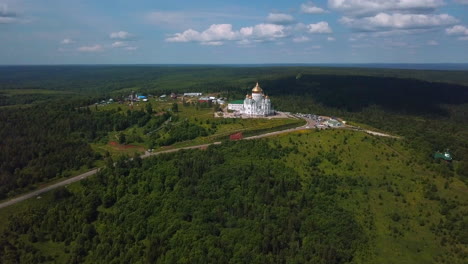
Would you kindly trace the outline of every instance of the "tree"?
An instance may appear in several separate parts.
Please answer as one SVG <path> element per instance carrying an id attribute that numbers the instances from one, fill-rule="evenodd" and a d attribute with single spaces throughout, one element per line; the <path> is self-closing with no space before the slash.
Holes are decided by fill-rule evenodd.
<path id="1" fill-rule="evenodd" d="M 125 144 L 126 142 L 126 135 L 122 132 L 118 134 L 118 139 L 120 144 Z"/>
<path id="2" fill-rule="evenodd" d="M 152 104 L 149 102 L 146 106 L 146 112 L 151 115 L 153 113 Z"/>

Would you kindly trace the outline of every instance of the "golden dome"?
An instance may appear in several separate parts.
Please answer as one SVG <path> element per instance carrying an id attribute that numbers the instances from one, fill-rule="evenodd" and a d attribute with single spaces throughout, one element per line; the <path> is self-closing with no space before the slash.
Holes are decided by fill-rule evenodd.
<path id="1" fill-rule="evenodd" d="M 265 98 L 268 99 L 269 99 L 269 96 L 267 94 Z"/>
<path id="2" fill-rule="evenodd" d="M 256 85 L 252 90 L 253 93 L 262 93 L 263 90 L 261 89 L 257 81 Z"/>

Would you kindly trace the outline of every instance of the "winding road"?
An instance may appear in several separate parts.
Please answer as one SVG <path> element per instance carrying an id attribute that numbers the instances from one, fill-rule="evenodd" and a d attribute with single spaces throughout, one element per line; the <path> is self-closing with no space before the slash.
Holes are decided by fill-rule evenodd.
<path id="1" fill-rule="evenodd" d="M 30 198 L 32 198 L 49 191 L 84 179 L 96 174 L 100 168 L 97 168 L 81 174 L 61 181 L 47 186 L 37 190 L 24 194 L 17 197 L 0 203 L 0 209 L 10 206 Z M 306 118 L 302 118 L 308 122 L 304 125 L 294 128 L 282 130 L 244 138 L 244 140 L 255 139 L 278 135 L 306 129 L 310 129 L 314 128 L 314 124 L 313 120 Z M 147 158 L 152 156 L 175 152 L 186 149 L 200 149 L 205 148 L 211 145 L 218 145 L 222 142 L 214 142 L 212 143 L 204 144 L 192 146 L 176 148 L 172 149 L 155 152 L 147 152 L 140 157 L 143 158 Z M 394 137 L 389 135 L 377 132 L 369 131 L 363 131 L 367 133 L 371 132 L 375 135 L 380 136 Z"/>

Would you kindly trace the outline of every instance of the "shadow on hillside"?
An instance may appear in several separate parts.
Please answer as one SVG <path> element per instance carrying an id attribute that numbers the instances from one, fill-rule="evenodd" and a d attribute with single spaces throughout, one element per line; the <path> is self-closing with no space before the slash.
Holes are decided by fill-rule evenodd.
<path id="1" fill-rule="evenodd" d="M 459 85 L 440 83 L 434 83 L 410 79 L 404 79 L 385 77 L 349 76 L 319 75 L 307 75 L 297 80 L 295 77 L 286 78 L 268 81 L 264 81 L 264 85 L 271 94 L 286 95 L 299 95 L 301 96 L 310 95 L 318 102 L 326 106 L 354 112 L 359 111 L 371 105 L 378 105 L 385 109 L 407 114 L 430 115 L 440 115 L 447 116 L 448 112 L 441 107 L 442 104 L 462 104 L 468 102 L 468 87 Z"/>

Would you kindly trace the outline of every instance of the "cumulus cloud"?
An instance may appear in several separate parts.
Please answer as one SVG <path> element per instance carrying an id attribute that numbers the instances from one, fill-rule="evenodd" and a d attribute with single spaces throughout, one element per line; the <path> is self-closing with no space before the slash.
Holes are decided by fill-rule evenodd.
<path id="1" fill-rule="evenodd" d="M 294 23 L 294 17 L 290 15 L 281 13 L 270 13 L 267 18 L 267 22 L 273 24 L 286 25 Z"/>
<path id="2" fill-rule="evenodd" d="M 322 21 L 315 24 L 309 24 L 307 27 L 309 33 L 323 34 L 332 33 L 332 30 L 326 21 Z"/>
<path id="3" fill-rule="evenodd" d="M 199 42 L 206 43 L 216 41 L 229 40 L 233 40 L 237 38 L 237 33 L 232 30 L 232 24 L 212 24 L 209 28 L 202 32 L 199 32 L 192 29 L 189 29 L 181 33 L 177 33 L 171 37 L 165 39 L 170 42 Z"/>
<path id="4" fill-rule="evenodd" d="M 327 37 L 327 41 L 335 41 L 335 38 L 333 37 Z"/>
<path id="5" fill-rule="evenodd" d="M 101 45 L 97 44 L 96 45 L 88 46 L 82 46 L 78 48 L 78 51 L 83 52 L 96 52 L 103 51 L 103 47 Z"/>
<path id="6" fill-rule="evenodd" d="M 325 13 L 326 11 L 322 8 L 316 6 L 311 2 L 307 2 L 309 3 L 305 3 L 301 4 L 301 11 L 302 13 L 311 14 L 316 14 Z"/>
<path id="7" fill-rule="evenodd" d="M 381 31 L 399 29 L 418 29 L 429 28 L 452 25 L 458 22 L 458 20 L 447 14 L 434 15 L 428 14 L 402 14 L 398 13 L 394 14 L 380 13 L 374 16 L 361 18 L 344 17 L 340 19 L 341 23 L 354 29 L 360 31 Z"/>
<path id="8" fill-rule="evenodd" d="M 286 37 L 287 35 L 285 31 L 285 27 L 281 25 L 269 24 L 258 24 L 253 27 L 241 28 L 240 32 L 242 33 L 240 34 L 259 40 L 269 40 L 273 39 Z"/>
<path id="9" fill-rule="evenodd" d="M 61 43 L 62 44 L 66 45 L 71 44 L 73 44 L 75 41 L 74 40 L 69 38 L 66 38 L 62 40 Z"/>
<path id="10" fill-rule="evenodd" d="M 429 40 L 427 43 L 427 45 L 432 46 L 438 46 L 439 44 L 437 41 L 433 40 Z"/>
<path id="11" fill-rule="evenodd" d="M 171 42 L 198 42 L 204 45 L 222 45 L 226 41 L 236 41 L 241 42 L 245 40 L 265 41 L 285 37 L 286 35 L 284 25 L 268 24 L 259 24 L 252 27 L 244 27 L 237 31 L 234 31 L 231 24 L 213 24 L 207 29 L 201 32 L 191 29 L 189 29 L 181 33 L 177 33 L 167 38 L 166 41 Z"/>
<path id="12" fill-rule="evenodd" d="M 468 0 L 455 0 L 455 2 L 462 4 L 468 4 Z"/>
<path id="13" fill-rule="evenodd" d="M 390 12 L 392 11 L 402 13 L 425 13 L 434 11 L 435 9 L 444 5 L 444 0 L 327 0 L 330 8 L 344 13 L 350 16 L 359 16 L 376 14 L 382 12 Z"/>
<path id="14" fill-rule="evenodd" d="M 448 35 L 468 35 L 468 27 L 466 27 L 462 25 L 456 25 L 454 26 L 445 30 Z"/>
<path id="15" fill-rule="evenodd" d="M 119 39 L 123 40 L 130 39 L 132 36 L 133 35 L 125 31 L 117 31 L 119 32 L 114 32 L 110 33 L 109 37 L 112 39 Z"/>
<path id="16" fill-rule="evenodd" d="M 467 26 L 459 25 L 455 25 L 455 26 L 448 28 L 445 30 L 446 34 L 451 35 L 459 36 L 458 39 L 459 40 L 464 40 L 464 41 L 468 40 L 468 28 Z"/>
<path id="17" fill-rule="evenodd" d="M 138 49 L 138 47 L 134 46 L 128 46 L 124 48 L 126 50 L 133 51 Z"/>

